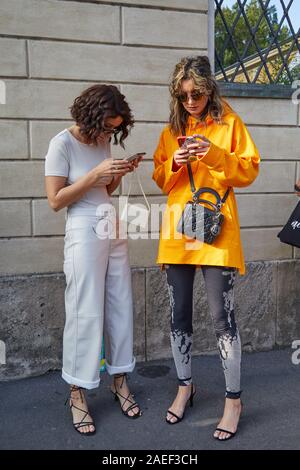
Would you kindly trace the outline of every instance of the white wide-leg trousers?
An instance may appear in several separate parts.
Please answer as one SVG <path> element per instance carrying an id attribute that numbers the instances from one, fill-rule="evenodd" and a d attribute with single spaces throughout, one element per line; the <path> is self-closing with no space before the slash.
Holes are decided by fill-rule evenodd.
<path id="1" fill-rule="evenodd" d="M 64 271 L 66 278 L 65 303 L 66 317 L 63 339 L 63 362 L 62 377 L 68 383 L 90 389 L 98 387 L 100 382 L 99 372 L 103 333 L 105 346 L 106 368 L 109 374 L 132 372 L 135 365 L 135 359 L 133 355 L 133 315 L 131 274 L 128 257 L 127 240 L 117 239 L 100 239 L 94 230 L 99 219 L 95 216 L 74 216 L 67 216 L 64 253 Z"/>

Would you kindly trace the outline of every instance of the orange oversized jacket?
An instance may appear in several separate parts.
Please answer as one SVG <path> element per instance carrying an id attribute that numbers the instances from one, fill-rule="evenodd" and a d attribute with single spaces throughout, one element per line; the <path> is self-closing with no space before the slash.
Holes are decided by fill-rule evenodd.
<path id="1" fill-rule="evenodd" d="M 186 203 L 192 199 L 189 181 L 187 166 L 185 165 L 176 171 L 173 166 L 173 155 L 178 146 L 177 139 L 171 132 L 168 125 L 161 133 L 160 140 L 154 155 L 154 163 L 155 167 L 153 178 L 157 184 L 168 197 L 167 207 L 164 214 L 161 230 L 157 263 L 162 265 L 167 264 L 192 264 L 197 266 L 206 265 L 237 267 L 241 275 L 245 273 L 245 266 L 240 237 L 240 232 L 238 212 L 233 188 L 221 210 L 225 218 L 220 234 L 211 246 L 196 240 L 192 240 L 178 234 L 176 227 Z M 207 137 L 211 142 L 211 146 L 208 152 L 197 161 L 191 163 L 196 189 L 204 186 L 213 188 L 223 197 L 228 187 L 245 187 L 251 184 L 258 175 L 260 158 L 259 153 L 246 127 L 241 119 L 224 100 L 225 110 L 223 117 L 224 124 L 220 125 L 215 123 L 209 115 L 205 123 L 201 124 L 190 115 L 185 135 L 201 134 Z M 215 202 L 214 196 L 203 193 L 203 197 Z"/>

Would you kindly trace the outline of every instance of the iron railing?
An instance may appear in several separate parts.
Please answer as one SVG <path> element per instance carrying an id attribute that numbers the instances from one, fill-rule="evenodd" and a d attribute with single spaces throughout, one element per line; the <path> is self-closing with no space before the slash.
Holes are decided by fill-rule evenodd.
<path id="1" fill-rule="evenodd" d="M 279 1 L 275 2 L 271 0 L 238 0 L 234 2 L 228 2 L 228 0 L 215 0 L 215 74 L 217 79 L 228 84 L 232 83 L 243 84 L 248 84 L 248 90 L 250 84 L 271 85 L 274 90 L 274 85 L 289 86 L 296 80 L 300 78 L 300 28 L 294 28 L 294 17 L 291 21 L 290 12 L 291 8 L 298 8 L 298 15 L 300 19 L 300 0 L 280 0 L 282 14 L 277 8 Z"/>

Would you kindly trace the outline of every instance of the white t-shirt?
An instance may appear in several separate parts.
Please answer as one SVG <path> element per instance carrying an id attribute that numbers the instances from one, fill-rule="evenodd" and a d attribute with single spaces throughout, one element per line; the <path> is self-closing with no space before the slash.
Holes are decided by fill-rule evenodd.
<path id="1" fill-rule="evenodd" d="M 110 146 L 109 142 L 96 146 L 92 146 L 79 142 L 71 133 L 68 129 L 65 129 L 51 139 L 45 161 L 45 176 L 63 176 L 67 178 L 67 183 L 72 184 L 98 165 L 105 159 L 111 157 Z M 68 206 L 68 214 L 73 215 L 96 215 L 96 209 L 101 204 L 110 204 L 110 198 L 105 185 L 110 183 L 111 178 L 107 178 L 107 182 L 103 177 L 103 186 L 93 188 L 86 192 L 80 200 Z"/>

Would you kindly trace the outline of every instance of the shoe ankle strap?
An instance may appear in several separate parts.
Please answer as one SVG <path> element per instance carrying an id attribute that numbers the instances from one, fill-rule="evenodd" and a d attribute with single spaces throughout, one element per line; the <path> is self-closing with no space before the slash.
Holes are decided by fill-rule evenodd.
<path id="1" fill-rule="evenodd" d="M 82 403 L 83 401 L 83 393 L 82 391 L 86 389 L 84 388 L 79 386 L 73 385 L 71 385 L 70 388 L 70 399 L 72 399 L 72 392 L 80 391 L 79 392 L 80 396 Z"/>
<path id="2" fill-rule="evenodd" d="M 117 379 L 122 378 L 122 381 L 120 387 L 121 389 L 124 383 L 125 379 L 127 380 L 127 373 L 121 373 L 119 374 L 115 374 L 114 376 L 114 380 Z"/>

